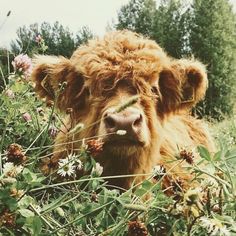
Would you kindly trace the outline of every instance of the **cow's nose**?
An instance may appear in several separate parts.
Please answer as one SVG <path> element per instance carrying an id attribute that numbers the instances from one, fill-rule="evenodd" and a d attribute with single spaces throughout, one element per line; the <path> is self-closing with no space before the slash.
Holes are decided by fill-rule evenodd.
<path id="1" fill-rule="evenodd" d="M 106 113 L 104 116 L 104 120 L 105 126 L 107 133 L 113 133 L 119 130 L 126 130 L 127 132 L 127 134 L 135 134 L 139 133 L 142 126 L 143 118 L 142 114 L 138 111 L 134 111 L 126 113 Z"/>

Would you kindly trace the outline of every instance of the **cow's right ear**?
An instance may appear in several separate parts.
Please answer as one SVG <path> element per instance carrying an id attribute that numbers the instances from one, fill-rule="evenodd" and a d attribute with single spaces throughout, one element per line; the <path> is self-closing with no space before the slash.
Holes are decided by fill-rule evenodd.
<path id="1" fill-rule="evenodd" d="M 63 57 L 49 56 L 36 56 L 34 59 L 34 67 L 33 72 L 31 78 L 35 85 L 35 90 L 37 94 L 48 102 L 53 101 L 58 108 L 65 111 L 68 108 L 74 108 L 79 105 L 82 101 L 81 95 L 83 94 L 84 88 L 84 81 L 82 76 L 78 73 L 73 65 L 72 65 L 70 60 Z"/>

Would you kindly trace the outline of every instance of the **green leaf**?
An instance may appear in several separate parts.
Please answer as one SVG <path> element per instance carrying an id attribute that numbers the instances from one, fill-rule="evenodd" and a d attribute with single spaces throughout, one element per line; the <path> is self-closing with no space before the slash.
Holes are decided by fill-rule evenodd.
<path id="1" fill-rule="evenodd" d="M 27 218 L 27 217 L 31 217 L 34 216 L 34 212 L 30 211 L 32 210 L 25 209 L 21 209 L 17 211 L 23 216 Z"/>
<path id="2" fill-rule="evenodd" d="M 30 231 L 31 235 L 36 236 L 38 236 L 40 233 L 42 229 L 42 222 L 39 216 L 32 216 L 34 217 L 29 217 L 26 219 L 26 223 L 25 223 L 23 228 L 28 231 Z"/>
<path id="3" fill-rule="evenodd" d="M 197 149 L 199 153 L 202 158 L 208 161 L 211 161 L 211 156 L 208 150 L 203 146 L 198 146 Z"/>
<path id="4" fill-rule="evenodd" d="M 21 208 L 27 208 L 30 204 L 34 203 L 34 199 L 31 197 L 26 195 L 22 197 L 18 203 L 18 206 Z"/>

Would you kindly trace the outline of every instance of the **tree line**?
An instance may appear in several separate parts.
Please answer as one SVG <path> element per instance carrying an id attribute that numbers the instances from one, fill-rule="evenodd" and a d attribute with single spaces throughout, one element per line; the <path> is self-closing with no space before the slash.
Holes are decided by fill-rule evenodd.
<path id="1" fill-rule="evenodd" d="M 206 115 L 219 120 L 233 113 L 236 94 L 236 17 L 228 0 L 194 0 L 190 2 L 186 0 L 163 0 L 159 1 L 151 0 L 130 0 L 126 5 L 122 6 L 118 12 L 117 22 L 112 25 L 111 29 L 129 29 L 142 34 L 156 41 L 171 56 L 177 58 L 188 57 L 194 57 L 200 60 L 207 66 L 209 83 L 209 88 L 206 95 L 206 99 L 198 105 L 194 112 L 200 116 Z M 40 25 L 34 23 L 28 27 L 24 26 L 17 29 L 17 39 L 11 42 L 11 53 L 16 54 L 22 52 L 27 52 L 28 54 L 41 53 L 59 55 L 70 57 L 72 53 L 78 46 L 94 36 L 91 30 L 87 27 L 80 29 L 75 38 L 68 28 L 64 27 L 57 22 L 52 25 L 46 22 Z M 42 47 L 37 47 L 39 42 L 35 38 L 38 34 L 44 39 Z M 1 57 L 0 63 L 3 63 L 3 57 Z M 1 56 L 3 51 L 0 51 Z"/>

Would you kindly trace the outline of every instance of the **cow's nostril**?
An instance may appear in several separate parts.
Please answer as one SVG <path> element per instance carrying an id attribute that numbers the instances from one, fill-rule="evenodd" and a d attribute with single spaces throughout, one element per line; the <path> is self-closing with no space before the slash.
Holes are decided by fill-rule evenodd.
<path id="1" fill-rule="evenodd" d="M 141 125 L 143 118 L 141 114 L 140 114 L 138 118 L 133 122 L 133 126 L 136 126 L 134 127 Z"/>
<path id="2" fill-rule="evenodd" d="M 104 119 L 106 127 L 109 128 L 114 128 L 116 125 L 116 123 L 114 119 L 110 116 L 106 116 Z"/>

